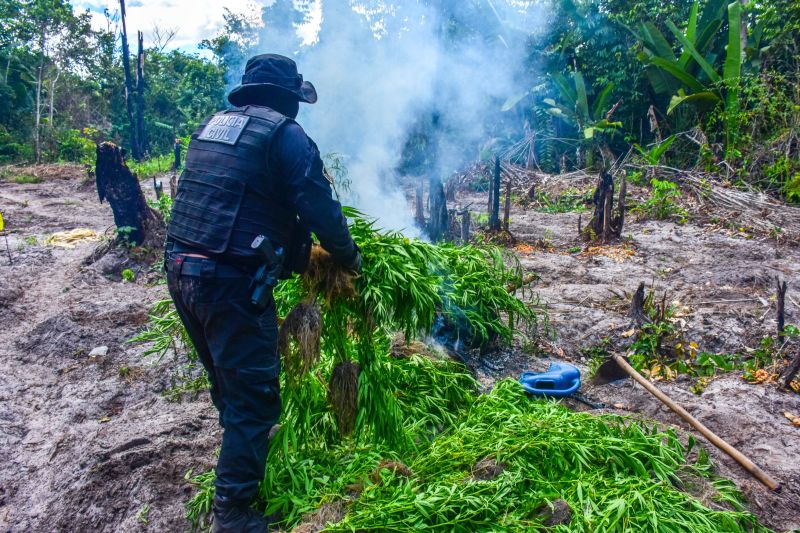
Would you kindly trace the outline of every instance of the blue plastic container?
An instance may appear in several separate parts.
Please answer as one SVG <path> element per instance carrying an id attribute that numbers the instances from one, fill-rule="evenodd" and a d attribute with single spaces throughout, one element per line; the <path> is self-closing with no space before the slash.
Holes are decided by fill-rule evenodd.
<path id="1" fill-rule="evenodd" d="M 553 362 L 546 372 L 523 372 L 519 381 L 525 391 L 531 394 L 540 396 L 561 397 L 569 396 L 574 393 L 580 388 L 581 382 L 580 372 L 578 368 L 567 363 Z"/>

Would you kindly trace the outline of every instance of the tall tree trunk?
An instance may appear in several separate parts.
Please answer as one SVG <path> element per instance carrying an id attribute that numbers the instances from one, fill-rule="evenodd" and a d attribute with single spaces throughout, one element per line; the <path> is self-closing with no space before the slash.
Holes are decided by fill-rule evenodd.
<path id="1" fill-rule="evenodd" d="M 56 70 L 56 77 L 50 80 L 49 99 L 48 123 L 48 127 L 52 129 L 54 124 L 54 101 L 55 87 L 57 82 L 60 77 L 61 72 Z"/>
<path id="2" fill-rule="evenodd" d="M 36 100 L 34 116 L 34 141 L 35 159 L 36 163 L 41 163 L 41 138 L 40 134 L 41 114 L 41 98 L 43 79 L 43 75 L 45 59 L 44 52 L 44 42 L 43 38 L 40 42 L 41 52 L 42 56 L 37 73 L 36 94 Z"/>
<path id="3" fill-rule="evenodd" d="M 145 87 L 144 68 L 145 55 L 143 43 L 143 34 L 140 30 L 137 35 L 138 41 L 137 66 L 136 74 L 137 84 L 136 88 L 137 92 L 137 136 L 139 144 L 139 152 L 142 157 L 146 155 L 149 151 L 149 145 L 145 131 L 144 112 L 144 91 Z"/>
<path id="4" fill-rule="evenodd" d="M 136 128 L 136 124 L 134 119 L 133 104 L 132 100 L 133 96 L 133 81 L 131 73 L 129 57 L 129 49 L 127 36 L 126 21 L 125 0 L 120 0 L 122 31 L 121 39 L 122 43 L 122 58 L 126 90 L 125 94 L 127 111 L 130 128 L 131 149 L 132 155 L 135 160 L 141 160 L 141 154 L 139 150 L 139 144 L 137 141 Z"/>

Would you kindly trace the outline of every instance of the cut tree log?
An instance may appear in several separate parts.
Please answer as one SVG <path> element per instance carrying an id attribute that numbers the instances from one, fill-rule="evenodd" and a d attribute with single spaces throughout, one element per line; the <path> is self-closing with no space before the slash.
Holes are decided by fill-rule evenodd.
<path id="1" fill-rule="evenodd" d="M 97 147 L 96 173 L 96 184 L 100 202 L 107 200 L 112 209 L 117 230 L 117 242 L 148 248 L 157 248 L 163 246 L 164 234 L 164 223 L 160 214 L 148 206 L 137 179 L 127 166 L 123 158 L 121 148 L 110 142 L 104 142 Z"/>

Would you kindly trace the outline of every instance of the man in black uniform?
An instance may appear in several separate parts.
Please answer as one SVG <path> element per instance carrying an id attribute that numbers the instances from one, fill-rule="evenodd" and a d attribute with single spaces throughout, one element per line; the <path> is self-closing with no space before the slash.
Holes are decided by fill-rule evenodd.
<path id="1" fill-rule="evenodd" d="M 166 265 L 169 292 L 211 381 L 211 396 L 224 430 L 216 472 L 216 493 L 213 506 L 215 532 L 267 532 L 267 520 L 249 506 L 264 475 L 269 432 L 280 416 L 279 372 L 275 302 L 269 289 L 263 306 L 251 303 L 253 275 L 265 261 L 253 244 L 266 240 L 271 247 L 278 272 L 302 271 L 308 259 L 311 231 L 340 264 L 354 273 L 360 272 L 360 254 L 350 235 L 339 203 L 333 199 L 317 147 L 295 121 L 300 102 L 313 103 L 318 99 L 314 87 L 300 76 L 292 59 L 268 53 L 249 59 L 241 84 L 227 96 L 234 108 L 217 113 L 202 123 L 191 137 L 168 228 Z"/>

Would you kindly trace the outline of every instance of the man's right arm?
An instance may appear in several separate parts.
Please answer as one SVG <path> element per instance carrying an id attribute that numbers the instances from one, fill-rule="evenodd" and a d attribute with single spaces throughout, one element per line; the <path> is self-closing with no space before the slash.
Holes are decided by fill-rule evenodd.
<path id="1" fill-rule="evenodd" d="M 358 249 L 349 233 L 346 220 L 342 212 L 340 203 L 333 198 L 330 184 L 323 174 L 323 166 L 318 149 L 298 124 L 291 122 L 282 128 L 274 142 L 270 156 L 278 174 L 284 178 L 289 201 L 296 210 L 301 219 L 316 236 L 324 249 L 333 255 L 337 262 L 355 271 L 360 268 L 360 257 Z"/>

